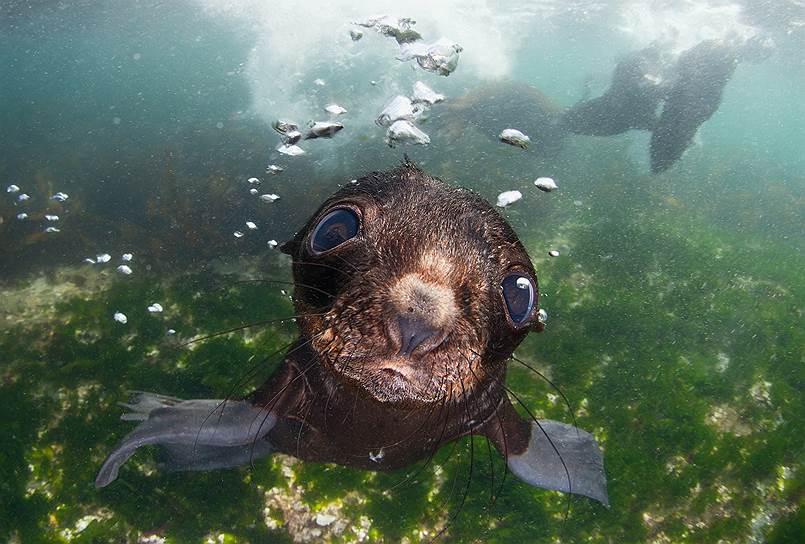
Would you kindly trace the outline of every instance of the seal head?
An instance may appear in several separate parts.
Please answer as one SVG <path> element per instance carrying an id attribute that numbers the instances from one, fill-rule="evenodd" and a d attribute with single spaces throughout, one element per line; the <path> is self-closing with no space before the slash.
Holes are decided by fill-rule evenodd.
<path id="1" fill-rule="evenodd" d="M 373 173 L 337 192 L 321 206 L 301 232 L 282 249 L 294 257 L 295 302 L 303 338 L 310 340 L 321 360 L 334 374 L 361 387 L 380 402 L 432 403 L 450 396 L 456 399 L 500 375 L 500 366 L 530 330 L 542 327 L 536 318 L 538 307 L 537 277 L 526 252 L 510 227 L 487 202 L 468 190 L 451 187 L 425 174 L 409 161 L 393 171 Z M 518 298 L 519 305 L 514 316 L 506 299 Z M 516 277 L 514 290 L 504 283 L 509 276 Z"/>

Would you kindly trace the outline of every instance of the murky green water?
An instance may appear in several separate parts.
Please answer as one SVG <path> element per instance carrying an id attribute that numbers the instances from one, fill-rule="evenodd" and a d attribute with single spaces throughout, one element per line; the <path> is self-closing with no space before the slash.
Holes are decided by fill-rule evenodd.
<path id="1" fill-rule="evenodd" d="M 0 7 L 0 421 L 0 539 L 12 542 L 419 542 L 449 525 L 441 539 L 450 542 L 798 542 L 805 530 L 803 511 L 805 440 L 803 193 L 805 182 L 804 11 L 793 2 L 698 3 L 690 2 L 524 2 L 416 2 L 410 7 L 337 1 L 333 6 L 221 0 L 64 2 L 10 1 Z M 575 497 L 565 521 L 566 495 L 527 486 L 505 472 L 500 456 L 480 438 L 446 447 L 427 465 L 386 474 L 308 463 L 277 455 L 250 468 L 202 473 L 158 474 L 150 452 L 140 451 L 111 486 L 97 491 L 93 479 L 106 453 L 132 426 L 118 419 L 127 390 L 157 391 L 186 399 L 246 394 L 279 364 L 278 351 L 296 336 L 295 325 L 276 320 L 292 314 L 290 262 L 266 242 L 287 239 L 335 188 L 369 171 L 396 166 L 405 152 L 431 175 L 474 189 L 493 202 L 501 191 L 519 189 L 524 197 L 503 211 L 532 255 L 549 320 L 545 333 L 531 335 L 515 354 L 554 381 L 569 399 L 579 426 L 594 433 L 605 449 L 611 509 Z M 774 39 L 774 54 L 761 63 L 739 63 L 716 114 L 703 125 L 687 153 L 667 173 L 649 174 L 647 132 L 603 137 L 568 135 L 551 157 L 496 142 L 516 82 L 534 85 L 556 111 L 604 91 L 617 60 L 665 36 L 683 50 L 703 39 L 754 33 Z M 397 44 L 367 28 L 361 41 L 350 40 L 351 22 L 382 11 L 411 17 L 428 41 L 446 34 L 464 47 L 456 72 L 444 78 L 396 58 Z M 429 146 L 388 147 L 374 119 L 394 94 L 407 94 L 418 79 L 447 96 L 419 126 L 432 138 Z M 339 135 L 302 144 L 307 153 L 297 158 L 277 154 L 273 119 L 326 120 L 322 107 L 332 102 L 347 108 Z M 534 413 L 569 423 L 572 416 L 554 390 L 523 366 L 510 362 L 508 382 Z M 542 194 L 531 182 L 540 175 L 554 177 L 560 189 Z M 260 177 L 259 193 L 281 196 L 271 204 L 250 193 L 249 177 Z M 261 325 L 186 345 L 186 341 L 252 323 Z M 285 168 L 277 177 L 264 173 L 269 162 Z M 516 112 L 526 123 L 537 107 Z M 60 190 L 70 196 L 64 203 L 49 198 Z M 108 252 L 109 262 L 85 263 Z"/>

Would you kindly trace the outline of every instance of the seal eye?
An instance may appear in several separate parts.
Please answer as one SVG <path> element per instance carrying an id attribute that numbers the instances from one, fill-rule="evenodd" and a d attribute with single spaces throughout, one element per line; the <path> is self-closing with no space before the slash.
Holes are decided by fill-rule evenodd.
<path id="1" fill-rule="evenodd" d="M 356 236 L 359 229 L 359 220 L 356 213 L 352 210 L 348 208 L 337 208 L 325 215 L 314 229 L 310 239 L 310 244 L 311 250 L 314 254 L 318 255 L 333 249 Z"/>
<path id="2" fill-rule="evenodd" d="M 508 314 L 512 322 L 516 325 L 522 325 L 530 316 L 534 307 L 535 295 L 535 290 L 533 282 L 528 277 L 518 273 L 511 273 L 505 277 L 501 284 L 501 288 L 504 300 L 506 304 Z"/>

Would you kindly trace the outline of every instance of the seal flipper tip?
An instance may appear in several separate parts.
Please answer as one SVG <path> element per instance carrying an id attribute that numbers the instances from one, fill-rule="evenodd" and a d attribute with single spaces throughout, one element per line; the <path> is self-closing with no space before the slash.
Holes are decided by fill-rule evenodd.
<path id="1" fill-rule="evenodd" d="M 527 449 L 519 455 L 508 455 L 507 464 L 512 473 L 522 480 L 535 486 L 583 495 L 601 502 L 604 506 L 609 507 L 602 453 L 596 441 L 592 435 L 571 425 L 551 420 L 539 420 L 531 425 L 531 433 Z"/>
<path id="2" fill-rule="evenodd" d="M 167 402 L 157 394 L 139 393 L 127 406 L 142 422 L 118 444 L 104 462 L 96 478 L 95 487 L 104 487 L 116 479 L 120 468 L 140 446 L 151 444 L 165 446 L 169 460 L 165 467 L 171 470 L 204 470 L 228 467 L 244 464 L 255 458 L 269 454 L 273 449 L 265 436 L 276 424 L 276 415 L 260 407 L 243 400 L 229 401 L 210 399 L 200 399 L 181 401 L 172 398 Z M 132 419 L 130 414 L 124 414 L 123 419 Z"/>
<path id="3" fill-rule="evenodd" d="M 498 417 L 491 418 L 483 431 L 506 457 L 509 470 L 521 480 L 538 487 L 583 495 L 598 501 L 609 508 L 602 452 L 595 439 L 591 434 L 572 425 L 550 420 L 540 420 L 529 422 L 520 417 L 508 401 L 504 401 L 498 412 Z"/>

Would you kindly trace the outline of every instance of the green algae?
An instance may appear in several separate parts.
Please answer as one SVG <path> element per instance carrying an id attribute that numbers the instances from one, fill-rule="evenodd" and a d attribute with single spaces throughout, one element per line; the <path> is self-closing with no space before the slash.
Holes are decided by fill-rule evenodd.
<path id="1" fill-rule="evenodd" d="M 148 451 L 138 452 L 113 485 L 97 491 L 92 482 L 105 453 L 129 430 L 116 405 L 130 389 L 152 390 L 181 397 L 217 397 L 244 394 L 272 372 L 285 345 L 294 339 L 293 311 L 283 283 L 244 281 L 210 272 L 195 272 L 162 279 L 148 273 L 118 280 L 96 292 L 59 301 L 50 321 L 13 324 L 0 337 L 3 366 L 0 415 L 7 426 L 0 443 L 0 539 L 23 542 L 135 542 L 143 535 L 157 535 L 169 542 L 203 542 L 212 535 L 226 542 L 355 541 L 364 518 L 365 539 L 389 542 L 427 540 L 444 527 L 448 542 L 708 542 L 795 542 L 802 527 L 804 385 L 801 258 L 783 243 L 772 243 L 758 230 L 737 233 L 703 215 L 678 207 L 659 186 L 637 188 L 635 178 L 590 185 L 581 197 L 593 207 L 544 207 L 546 223 L 554 225 L 563 255 L 553 260 L 541 256 L 550 244 L 543 229 L 517 226 L 528 215 L 514 212 L 512 219 L 535 258 L 550 323 L 543 334 L 530 336 L 517 351 L 518 357 L 551 377 L 569 399 L 579 426 L 594 432 L 604 446 L 612 509 L 575 497 L 565 521 L 566 495 L 529 487 L 507 475 L 499 454 L 478 437 L 445 447 L 429 462 L 386 474 L 274 457 L 243 469 L 187 474 L 158 474 Z M 539 417 L 571 421 L 571 414 L 553 389 L 523 366 L 511 361 L 508 384 Z M 312 517 L 334 507 L 346 528 L 317 527 Z M 261 325 L 184 346 L 190 339 L 263 321 Z M 291 279 L 287 265 L 275 265 L 266 279 L 284 283 Z M 307 519 L 291 521 L 293 502 L 304 507 Z M 145 307 L 156 300 L 165 306 L 164 314 L 150 314 Z M 125 311 L 129 322 L 123 326 L 110 318 L 115 310 Z"/>

